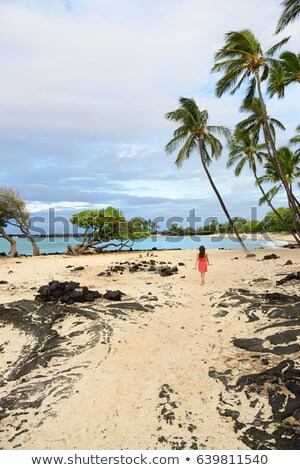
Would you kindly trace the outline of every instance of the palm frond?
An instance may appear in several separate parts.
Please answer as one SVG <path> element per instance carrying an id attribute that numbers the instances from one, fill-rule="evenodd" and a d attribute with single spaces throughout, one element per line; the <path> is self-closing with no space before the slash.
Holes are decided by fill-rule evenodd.
<path id="1" fill-rule="evenodd" d="M 284 51 L 280 56 L 280 58 L 283 63 L 283 67 L 284 67 L 286 71 L 294 72 L 295 73 L 299 73 L 300 69 L 300 54 L 296 54 L 290 51 Z"/>
<path id="2" fill-rule="evenodd" d="M 246 95 L 243 101 L 243 105 L 245 106 L 250 105 L 253 101 L 255 95 L 256 83 L 255 78 L 252 78 L 248 87 Z"/>
<path id="3" fill-rule="evenodd" d="M 244 58 L 238 58 L 234 60 L 232 59 L 228 59 L 224 61 L 220 62 L 218 62 L 212 67 L 211 72 L 218 72 L 223 71 L 230 72 L 230 71 L 235 69 L 239 65 L 243 65 L 245 62 Z"/>
<path id="4" fill-rule="evenodd" d="M 207 132 L 217 135 L 221 137 L 225 137 L 227 141 L 231 139 L 232 135 L 230 129 L 224 126 L 206 126 Z"/>
<path id="5" fill-rule="evenodd" d="M 270 118 L 270 121 L 273 125 L 274 126 L 281 130 L 285 131 L 286 129 L 285 127 L 281 122 L 274 118 Z"/>
<path id="6" fill-rule="evenodd" d="M 287 37 L 286 37 L 280 41 L 276 44 L 266 51 L 266 55 L 270 57 L 274 57 L 272 56 L 285 44 L 289 41 L 290 37 L 291 36 Z"/>
<path id="7" fill-rule="evenodd" d="M 252 53 L 261 54 L 262 52 L 261 47 L 259 42 L 250 29 L 246 29 L 239 31 L 231 31 L 225 35 L 226 39 L 226 47 L 229 49 L 235 47 L 236 45 L 240 46 L 238 48 L 244 52 L 242 53 L 254 54 Z"/>
<path id="8" fill-rule="evenodd" d="M 267 64 L 265 64 L 263 68 L 263 72 L 260 78 L 261 82 L 266 80 L 268 78 L 269 74 L 269 68 Z"/>
<path id="9" fill-rule="evenodd" d="M 230 92 L 231 95 L 235 94 L 236 91 L 240 88 L 244 81 L 247 77 L 248 76 L 248 72 L 246 70 L 245 72 L 242 76 L 238 83 L 236 85 Z"/>
<path id="10" fill-rule="evenodd" d="M 166 113 L 164 117 L 169 120 L 171 121 L 180 122 L 184 122 L 186 126 L 192 126 L 196 124 L 196 121 L 194 116 L 188 111 L 186 109 L 178 108 L 177 110 Z"/>
<path id="11" fill-rule="evenodd" d="M 290 139 L 290 143 L 292 144 L 296 144 L 300 143 L 300 124 L 296 129 L 297 134 L 292 138 Z"/>
<path id="12" fill-rule="evenodd" d="M 179 168 L 181 167 L 184 161 L 185 160 L 189 159 L 191 154 L 196 148 L 196 142 L 193 135 L 190 135 L 187 139 L 179 152 L 175 161 L 176 166 Z"/>
<path id="13" fill-rule="evenodd" d="M 269 80 L 267 88 L 268 94 L 269 92 L 270 97 L 273 97 L 276 93 L 280 99 L 284 97 L 285 85 L 285 81 L 284 72 L 281 61 L 277 61 L 275 65 L 271 68 Z"/>
<path id="14" fill-rule="evenodd" d="M 167 154 L 171 154 L 172 153 L 187 139 L 189 135 L 188 132 L 184 132 L 176 136 L 167 143 L 165 147 L 165 151 Z M 176 130 L 174 133 L 175 134 Z"/>
<path id="15" fill-rule="evenodd" d="M 203 140 L 206 148 L 207 143 L 210 147 L 212 157 L 218 158 L 221 155 L 223 147 L 221 143 L 216 137 L 211 134 L 207 132 L 203 136 Z"/>
<path id="16" fill-rule="evenodd" d="M 300 13 L 300 0 L 285 0 L 281 3 L 284 8 L 284 9 L 279 19 L 275 33 L 277 34 L 283 30 L 289 23 L 294 21 L 298 16 Z"/>
<path id="17" fill-rule="evenodd" d="M 237 67 L 233 70 L 231 72 L 227 73 L 217 82 L 216 87 L 216 93 L 217 97 L 220 97 L 227 91 L 231 88 L 234 87 L 241 73 L 243 72 L 244 68 L 244 64 Z M 244 76 L 242 77 L 245 77 L 245 73 Z"/>
<path id="18" fill-rule="evenodd" d="M 202 142 L 203 146 L 202 144 L 202 153 L 204 161 L 204 163 L 207 167 L 208 166 L 211 164 L 212 160 L 212 159 L 209 153 L 208 152 L 206 147 L 204 143 Z"/>
<path id="19" fill-rule="evenodd" d="M 260 206 L 265 203 L 272 200 L 280 190 L 280 185 L 276 186 L 275 186 L 265 193 L 259 200 L 259 206 Z M 261 184 L 261 178 L 258 178 L 259 183 Z"/>
<path id="20" fill-rule="evenodd" d="M 239 177 L 247 161 L 246 157 L 243 157 L 238 163 L 234 171 L 235 176 Z"/>

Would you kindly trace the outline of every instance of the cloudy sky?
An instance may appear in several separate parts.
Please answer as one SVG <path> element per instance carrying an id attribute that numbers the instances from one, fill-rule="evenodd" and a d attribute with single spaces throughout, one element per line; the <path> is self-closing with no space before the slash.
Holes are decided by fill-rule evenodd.
<path id="1" fill-rule="evenodd" d="M 164 113 L 176 109 L 179 96 L 194 97 L 200 108 L 209 110 L 210 124 L 232 127 L 242 117 L 238 112 L 242 94 L 217 99 L 213 93 L 217 74 L 210 74 L 214 53 L 224 44 L 224 33 L 250 27 L 266 49 L 286 35 L 292 34 L 288 49 L 298 53 L 300 35 L 299 21 L 288 27 L 282 35 L 274 37 L 274 30 L 281 11 L 280 0 L 64 0 L 0 0 L 0 139 L 1 183 L 19 190 L 34 216 L 43 216 L 53 207 L 58 215 L 67 216 L 80 210 L 111 205 L 118 207 L 129 217 L 137 215 L 146 217 L 175 216 L 186 217 L 192 207 L 203 218 L 214 216 L 224 221 L 222 213 L 201 169 L 197 153 L 179 170 L 174 165 L 175 156 L 165 156 L 164 145 L 171 139 L 174 126 L 164 119 Z M 225 149 L 221 160 L 211 166 L 212 175 L 232 214 L 250 218 L 250 208 L 256 206 L 259 194 L 249 172 L 237 179 L 225 167 L 228 153 Z M 288 130 L 278 136 L 280 145 L 287 143 L 299 122 L 299 88 L 292 86 L 287 89 L 285 101 L 274 99 L 267 104 L 269 113 L 283 122 Z M 283 195 L 277 199 L 278 205 L 286 204 Z M 258 214 L 262 217 L 268 208 L 260 208 Z"/>

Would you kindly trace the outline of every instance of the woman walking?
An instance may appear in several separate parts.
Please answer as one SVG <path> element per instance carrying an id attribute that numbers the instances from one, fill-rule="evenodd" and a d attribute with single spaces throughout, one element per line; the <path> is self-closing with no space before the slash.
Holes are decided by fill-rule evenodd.
<path id="1" fill-rule="evenodd" d="M 207 267 L 209 264 L 209 260 L 207 255 L 205 251 L 205 248 L 202 244 L 199 248 L 199 252 L 197 253 L 196 264 L 195 268 L 196 268 L 198 264 L 198 269 L 201 275 L 201 286 L 204 285 L 205 275 L 205 274 L 207 271 Z"/>

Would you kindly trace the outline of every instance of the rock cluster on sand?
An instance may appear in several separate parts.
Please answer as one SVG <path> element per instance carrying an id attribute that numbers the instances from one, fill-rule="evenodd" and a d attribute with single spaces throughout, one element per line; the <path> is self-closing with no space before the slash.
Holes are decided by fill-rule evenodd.
<path id="1" fill-rule="evenodd" d="M 178 269 L 177 265 L 173 265 L 170 261 L 167 265 L 167 263 L 163 261 L 157 262 L 155 260 L 146 261 L 135 262 L 131 262 L 131 263 L 127 261 L 123 263 L 121 262 L 115 264 L 105 271 L 98 274 L 100 276 L 111 276 L 113 273 L 118 272 L 122 275 L 126 270 L 131 273 L 140 272 L 153 272 L 158 274 L 164 277 L 173 275 L 178 273 Z M 184 265 L 184 263 L 179 263 L 180 267 Z"/>
<path id="2" fill-rule="evenodd" d="M 63 303 L 70 304 L 77 302 L 92 302 L 96 299 L 100 297 L 99 291 L 90 291 L 86 286 L 81 287 L 79 283 L 70 281 L 70 282 L 51 281 L 48 285 L 41 286 L 38 290 L 38 295 L 34 298 L 37 300 L 41 300 L 45 302 L 54 301 L 59 301 Z"/>

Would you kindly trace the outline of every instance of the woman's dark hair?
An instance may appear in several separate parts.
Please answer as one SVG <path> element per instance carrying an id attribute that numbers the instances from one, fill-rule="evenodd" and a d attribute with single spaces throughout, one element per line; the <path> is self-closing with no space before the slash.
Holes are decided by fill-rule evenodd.
<path id="1" fill-rule="evenodd" d="M 202 258 L 204 257 L 205 253 L 205 248 L 202 244 L 199 248 L 199 257 Z"/>

